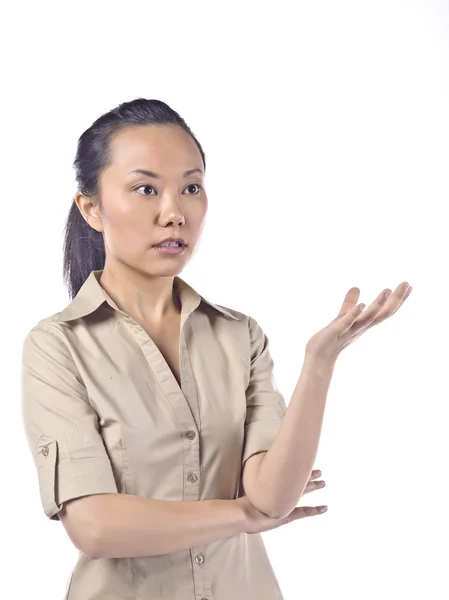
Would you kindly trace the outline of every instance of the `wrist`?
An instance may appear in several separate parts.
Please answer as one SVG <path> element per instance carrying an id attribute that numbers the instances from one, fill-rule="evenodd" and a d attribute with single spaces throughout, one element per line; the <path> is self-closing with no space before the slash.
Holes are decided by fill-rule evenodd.
<path id="1" fill-rule="evenodd" d="M 306 350 L 304 357 L 303 367 L 303 371 L 305 371 L 319 375 L 326 376 L 332 373 L 336 363 L 337 356 L 333 357 L 327 357 L 311 353 Z"/>
<path id="2" fill-rule="evenodd" d="M 248 496 L 244 496 L 233 500 L 234 508 L 236 512 L 236 518 L 242 532 L 247 532 L 250 519 L 250 508 L 253 508 L 247 497 Z"/>

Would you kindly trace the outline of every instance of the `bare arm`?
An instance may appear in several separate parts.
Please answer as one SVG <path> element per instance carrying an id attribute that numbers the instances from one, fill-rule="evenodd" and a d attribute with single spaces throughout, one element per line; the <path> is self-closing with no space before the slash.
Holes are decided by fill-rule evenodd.
<path id="1" fill-rule="evenodd" d="M 347 292 L 338 316 L 326 327 L 313 336 L 307 344 L 305 359 L 300 377 L 278 433 L 272 445 L 265 454 L 252 456 L 246 462 L 242 477 L 244 490 L 252 504 L 260 511 L 273 517 L 281 518 L 289 513 L 296 505 L 303 493 L 309 479 L 317 453 L 327 396 L 336 360 L 342 350 L 354 341 L 372 326 L 381 322 L 395 313 L 409 295 L 412 288 L 404 281 L 393 293 L 388 289 L 384 290 L 363 313 L 364 304 L 357 304 L 360 293 L 359 288 L 352 288 Z"/>
<path id="2" fill-rule="evenodd" d="M 310 477 L 317 454 L 327 396 L 333 372 L 334 363 L 320 363 L 306 357 L 301 374 L 278 433 L 269 450 L 251 457 L 245 463 L 242 481 L 245 493 L 253 505 L 260 511 L 274 518 L 281 518 L 290 513 L 297 504 L 302 495 Z"/>
<path id="3" fill-rule="evenodd" d="M 84 497 L 66 502 L 60 513 L 60 518 L 70 538 L 77 548 L 91 558 L 114 558 L 139 557 L 166 554 L 206 544 L 244 532 L 247 528 L 246 505 L 242 498 L 235 500 L 166 501 L 125 494 L 98 494 Z"/>

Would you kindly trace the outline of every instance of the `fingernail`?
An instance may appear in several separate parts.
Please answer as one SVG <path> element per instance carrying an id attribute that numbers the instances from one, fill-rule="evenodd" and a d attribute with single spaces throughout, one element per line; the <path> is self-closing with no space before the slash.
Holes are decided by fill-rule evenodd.
<path id="1" fill-rule="evenodd" d="M 328 506 L 320 506 L 319 508 L 320 512 L 324 512 L 328 510 Z"/>

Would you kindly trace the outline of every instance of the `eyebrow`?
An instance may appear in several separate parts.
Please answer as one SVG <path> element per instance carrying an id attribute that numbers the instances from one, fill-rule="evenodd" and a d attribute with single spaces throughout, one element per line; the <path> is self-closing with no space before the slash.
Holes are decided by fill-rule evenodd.
<path id="1" fill-rule="evenodd" d="M 133 173 L 145 175 L 156 179 L 160 179 L 160 176 L 156 173 L 146 169 L 137 169 L 130 171 L 126 174 L 135 174 Z M 203 171 L 199 168 L 196 168 L 185 171 L 183 175 L 184 178 L 188 177 L 193 174 L 198 173 L 202 175 L 203 175 Z"/>

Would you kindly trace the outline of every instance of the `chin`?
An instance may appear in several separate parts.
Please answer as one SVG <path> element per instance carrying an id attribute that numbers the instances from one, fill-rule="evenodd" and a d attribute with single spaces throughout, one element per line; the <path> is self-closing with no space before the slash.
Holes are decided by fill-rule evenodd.
<path id="1" fill-rule="evenodd" d="M 155 264 L 155 261 L 149 261 L 143 266 L 142 271 L 146 273 L 148 276 L 155 277 L 174 277 L 180 274 L 184 269 L 188 261 L 183 260 L 183 261 L 178 260 L 181 257 L 176 257 L 178 258 L 172 261 L 171 260 L 171 264 Z"/>

